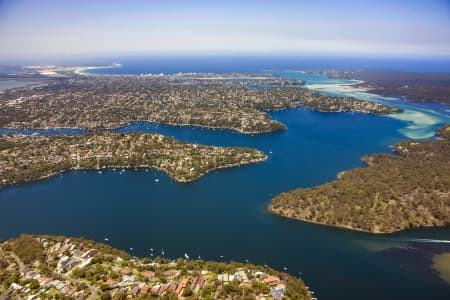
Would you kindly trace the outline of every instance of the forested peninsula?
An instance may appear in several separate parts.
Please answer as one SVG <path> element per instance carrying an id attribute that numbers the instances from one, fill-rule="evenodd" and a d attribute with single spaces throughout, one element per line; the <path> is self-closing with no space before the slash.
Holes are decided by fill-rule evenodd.
<path id="1" fill-rule="evenodd" d="M 316 187 L 299 189 L 276 196 L 269 205 L 269 211 L 277 215 L 308 222 L 373 233 L 390 233 L 412 228 L 440 226 L 450 226 L 450 124 L 438 130 L 436 140 L 416 142 L 412 141 L 404 141 L 392 147 L 398 155 L 384 154 L 369 155 L 362 159 L 368 166 L 339 173 L 338 180 Z"/>

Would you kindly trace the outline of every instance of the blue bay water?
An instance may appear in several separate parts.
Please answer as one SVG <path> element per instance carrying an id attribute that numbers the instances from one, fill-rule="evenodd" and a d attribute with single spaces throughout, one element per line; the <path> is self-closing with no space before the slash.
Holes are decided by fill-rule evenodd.
<path id="1" fill-rule="evenodd" d="M 186 253 L 193 257 L 200 255 L 203 259 L 249 261 L 254 263 L 266 264 L 281 271 L 285 266 L 291 274 L 302 277 L 320 299 L 446 299 L 450 293 L 450 286 L 442 280 L 426 265 L 418 263 L 423 257 L 410 260 L 392 250 L 380 251 L 380 249 L 414 244 L 417 239 L 450 240 L 450 228 L 413 230 L 392 235 L 376 236 L 294 221 L 271 215 L 265 209 L 273 195 L 299 187 L 313 186 L 335 179 L 339 171 L 362 166 L 361 157 L 366 154 L 391 151 L 389 146 L 405 138 L 405 128 L 414 121 L 391 117 L 344 113 L 319 113 L 299 108 L 271 113 L 272 117 L 286 124 L 289 130 L 280 133 L 250 136 L 228 131 L 209 130 L 190 127 L 179 127 L 137 122 L 116 130 L 123 132 L 139 131 L 159 133 L 172 136 L 183 141 L 222 146 L 242 146 L 260 149 L 270 156 L 268 161 L 252 165 L 215 171 L 189 184 L 175 182 L 162 172 L 152 170 L 144 171 L 107 171 L 100 175 L 93 171 L 73 171 L 42 181 L 24 184 L 4 189 L 0 193 L 0 238 L 13 237 L 25 232 L 81 236 L 99 241 L 108 237 L 112 246 L 124 249 L 134 248 L 133 254 L 141 256 L 150 255 L 149 248 L 164 250 L 168 257 L 179 257 Z M 380 99 L 426 115 L 435 114 L 441 119 L 432 124 L 421 122 L 422 130 L 429 131 L 445 120 L 447 107 L 438 105 L 424 106 L 398 100 Z M 321 84 L 330 79 L 311 77 L 306 84 Z M 63 130 L 44 131 L 40 134 L 52 134 L 63 132 L 78 134 L 83 131 Z M 337 93 L 335 85 L 343 82 L 329 81 L 331 88 L 324 92 Z M 450 250 L 446 244 L 435 244 L 441 248 Z M 165 62 L 172 68 L 177 66 Z M 345 93 L 357 93 L 350 90 Z"/>

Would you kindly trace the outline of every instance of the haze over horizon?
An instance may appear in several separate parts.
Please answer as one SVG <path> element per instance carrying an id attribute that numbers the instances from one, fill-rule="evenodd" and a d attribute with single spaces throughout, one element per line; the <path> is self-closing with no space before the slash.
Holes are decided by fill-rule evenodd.
<path id="1" fill-rule="evenodd" d="M 117 1 L 78 1 L 74 2 L 50 0 L 36 1 L 23 0 L 13 1 L 0 1 L 0 54 L 4 57 L 24 57 L 40 55 L 78 55 L 136 53 L 225 53 L 302 54 L 368 55 L 450 56 L 450 2 L 443 0 L 417 1 L 364 1 L 348 0 L 339 4 L 334 1 L 284 1 L 275 3 L 271 1 L 229 1 L 223 2 L 197 1 L 147 1 L 135 0 L 124 3 Z"/>

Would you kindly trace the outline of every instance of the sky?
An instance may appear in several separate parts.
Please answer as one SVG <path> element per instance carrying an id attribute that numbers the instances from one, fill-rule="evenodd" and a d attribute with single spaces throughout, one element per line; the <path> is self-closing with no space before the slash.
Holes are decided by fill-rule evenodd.
<path id="1" fill-rule="evenodd" d="M 73 55 L 137 53 L 246 53 L 384 55 L 450 56 L 450 0 L 398 0 L 394 1 L 380 0 L 374 1 L 358 0 L 336 1 L 327 0 L 301 1 L 230 0 L 226 1 L 148 0 L 107 1 L 87 0 L 68 1 L 58 0 L 0 0 L 0 56 L 7 57 L 41 55 Z"/>

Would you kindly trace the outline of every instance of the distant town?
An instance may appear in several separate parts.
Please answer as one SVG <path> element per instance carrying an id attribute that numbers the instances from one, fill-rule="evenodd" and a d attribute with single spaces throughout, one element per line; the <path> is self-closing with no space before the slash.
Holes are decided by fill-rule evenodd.
<path id="1" fill-rule="evenodd" d="M 166 124 L 200 126 L 211 128 L 231 129 L 246 134 L 265 133 L 286 130 L 285 125 L 273 119 L 266 111 L 281 110 L 300 107 L 322 112 L 351 112 L 377 114 L 400 113 L 400 109 L 348 97 L 332 97 L 301 87 L 303 80 L 281 78 L 269 74 L 215 74 L 181 73 L 173 75 L 153 74 L 109 76 L 81 75 L 79 68 L 66 68 L 60 72 L 58 68 L 41 70 L 36 73 L 41 82 L 37 85 L 7 90 L 0 94 L 0 126 L 4 128 L 76 128 L 92 130 L 101 130 L 122 127 L 134 121 L 146 121 Z M 45 80 L 41 79 L 43 75 L 50 76 Z"/>
<path id="2" fill-rule="evenodd" d="M 19 238 L 3 242 L 0 246 L 0 295 L 5 299 L 124 299 L 275 299 L 315 299 L 313 294 L 302 280 L 285 273 L 278 272 L 268 267 L 233 262 L 227 263 L 204 261 L 199 258 L 191 258 L 186 253 L 184 258 L 173 260 L 159 257 L 161 249 L 149 249 L 150 258 L 138 258 L 104 244 L 99 244 L 88 240 L 49 236 L 39 236 L 23 235 Z"/>

